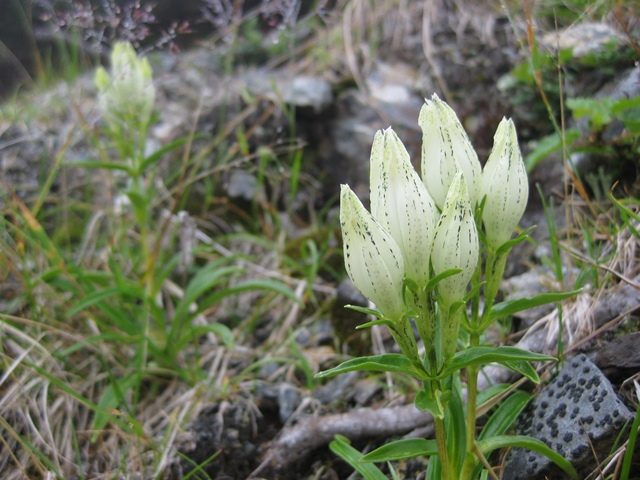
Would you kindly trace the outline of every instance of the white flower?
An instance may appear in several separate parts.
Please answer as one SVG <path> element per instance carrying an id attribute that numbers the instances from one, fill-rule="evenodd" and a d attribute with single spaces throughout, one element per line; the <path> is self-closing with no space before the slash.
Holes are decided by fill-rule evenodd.
<path id="1" fill-rule="evenodd" d="M 452 303 L 462 300 L 466 293 L 466 288 L 472 276 L 477 265 L 479 254 L 478 236 L 464 176 L 461 171 L 454 177 L 449 190 L 440 219 L 437 226 L 431 260 L 436 275 L 453 268 L 461 268 L 462 272 L 446 278 L 439 283 L 439 291 L 445 307 L 449 307 Z"/>
<path id="2" fill-rule="evenodd" d="M 452 181 L 460 169 L 464 174 L 472 207 L 474 207 L 479 199 L 481 168 L 477 155 L 462 125 L 454 112 L 446 103 L 441 101 L 438 96 L 434 94 L 431 101 L 427 100 L 420 113 L 419 123 L 423 132 L 422 159 L 422 178 L 429 192 L 440 209 L 442 209 Z"/>
<path id="3" fill-rule="evenodd" d="M 375 303 L 384 316 L 394 321 L 398 321 L 405 311 L 402 294 L 404 270 L 402 254 L 400 248 L 394 240 L 364 207 L 353 191 L 346 185 L 341 185 L 340 220 L 343 238 L 345 263 L 347 273 L 357 288 L 370 300 Z"/>
<path id="4" fill-rule="evenodd" d="M 509 240 L 524 212 L 528 198 L 528 182 L 526 170 L 518 144 L 515 127 L 512 120 L 503 118 L 497 129 L 494 138 L 494 145 L 482 175 L 481 198 L 486 195 L 486 199 L 483 212 L 483 222 L 488 245 L 491 249 L 495 250 Z"/>
<path id="5" fill-rule="evenodd" d="M 130 127 L 132 122 L 136 127 L 146 127 L 151 117 L 155 100 L 155 90 L 153 84 L 152 71 L 147 58 L 138 58 L 132 45 L 127 42 L 116 42 L 111 53 L 111 62 L 110 75 L 102 66 L 97 69 L 95 79 L 99 94 L 98 99 L 98 105 L 107 123 L 112 130 L 119 130 Z"/>
<path id="6" fill-rule="evenodd" d="M 371 211 L 373 216 L 394 239 L 401 249 L 404 260 L 405 275 L 420 285 L 426 285 L 429 280 L 429 262 L 438 214 L 435 204 L 410 161 L 409 155 L 401 141 L 393 130 L 390 128 L 384 131 L 378 131 L 375 136 L 371 154 Z"/>

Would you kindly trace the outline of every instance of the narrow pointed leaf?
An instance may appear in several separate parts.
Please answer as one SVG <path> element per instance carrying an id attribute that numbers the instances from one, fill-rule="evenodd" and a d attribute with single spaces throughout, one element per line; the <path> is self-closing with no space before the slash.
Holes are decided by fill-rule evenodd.
<path id="1" fill-rule="evenodd" d="M 531 381 L 536 384 L 540 384 L 540 379 L 536 371 L 531 364 L 527 361 L 517 361 L 506 361 L 502 362 L 502 365 L 511 370 L 527 378 Z"/>
<path id="2" fill-rule="evenodd" d="M 444 371 L 441 375 L 443 379 L 454 372 L 472 365 L 485 365 L 491 363 L 499 363 L 509 367 L 508 362 L 519 361 L 557 361 L 554 357 L 542 354 L 531 352 L 514 347 L 504 346 L 499 347 L 473 347 L 457 353 L 452 362 Z"/>
<path id="3" fill-rule="evenodd" d="M 335 367 L 325 371 L 320 372 L 314 377 L 319 378 L 324 378 L 352 371 L 383 371 L 405 373 L 416 375 L 415 369 L 409 359 L 403 355 L 399 354 L 383 354 L 381 355 L 370 356 L 351 359 Z"/>
<path id="4" fill-rule="evenodd" d="M 369 328 L 376 325 L 384 325 L 390 327 L 394 325 L 392 321 L 382 318 L 384 319 L 380 319 L 369 322 L 356 326 L 356 330 L 367 328 Z"/>
<path id="5" fill-rule="evenodd" d="M 489 324 L 499 319 L 518 312 L 536 307 L 545 304 L 557 302 L 576 295 L 582 291 L 577 289 L 576 291 L 559 293 L 546 293 L 538 295 L 534 297 L 528 297 L 520 298 L 499 303 L 493 306 L 489 318 Z"/>
<path id="6" fill-rule="evenodd" d="M 525 448 L 539 453 L 550 459 L 572 478 L 577 480 L 579 477 L 574 467 L 562 456 L 548 447 L 545 443 L 537 439 L 524 436 L 506 436 L 497 436 L 484 440 L 478 441 L 478 446 L 485 456 L 486 456 L 494 450 L 509 447 L 516 447 Z"/>
<path id="7" fill-rule="evenodd" d="M 409 438 L 395 441 L 382 446 L 363 456 L 360 460 L 362 462 L 383 462 L 407 459 L 422 456 L 429 457 L 438 454 L 437 445 L 434 439 L 429 440 L 422 438 Z"/>
<path id="8" fill-rule="evenodd" d="M 330 450 L 348 463 L 348 464 L 362 475 L 368 480 L 387 480 L 387 478 L 374 464 L 361 461 L 362 453 L 351 446 L 348 439 L 341 435 L 335 435 L 334 439 L 329 445 Z"/>
<path id="9" fill-rule="evenodd" d="M 378 310 L 349 304 L 350 305 L 345 305 L 345 309 L 346 308 L 362 313 L 369 315 L 371 315 L 379 318 L 382 317 L 382 313 Z"/>
<path id="10" fill-rule="evenodd" d="M 431 278 L 426 287 L 426 290 L 429 291 L 433 290 L 439 282 L 446 278 L 457 274 L 462 272 L 462 268 L 453 268 L 444 271 Z"/>
<path id="11" fill-rule="evenodd" d="M 520 412 L 524 409 L 531 399 L 531 395 L 523 391 L 518 390 L 501 403 L 488 420 L 477 438 L 481 440 L 499 435 L 503 435 L 513 424 Z"/>
<path id="12" fill-rule="evenodd" d="M 504 254 L 508 254 L 509 251 L 516 245 L 527 239 L 530 232 L 537 227 L 534 225 L 524 230 L 524 231 L 514 238 L 509 240 L 500 246 L 496 251 L 496 256 Z"/>

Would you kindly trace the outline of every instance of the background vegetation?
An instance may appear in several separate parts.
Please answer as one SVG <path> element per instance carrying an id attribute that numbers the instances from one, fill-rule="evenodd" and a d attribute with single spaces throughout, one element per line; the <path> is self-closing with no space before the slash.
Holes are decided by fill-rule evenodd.
<path id="1" fill-rule="evenodd" d="M 85 173 L 70 180 L 69 138 L 58 138 L 51 164 L 43 160 L 38 191 L 24 191 L 0 178 L 0 393 L 0 477 L 5 478 L 170 478 L 185 427 L 204 406 L 220 402 L 242 404 L 247 415 L 256 415 L 250 403 L 257 386 L 283 380 L 308 393 L 320 384 L 314 377 L 330 346 L 334 356 L 352 353 L 359 343 L 344 342 L 345 332 L 334 331 L 326 344 L 304 349 L 301 335 L 322 336 L 319 325 L 330 316 L 338 283 L 345 278 L 335 198 L 322 190 L 312 172 L 314 155 L 298 137 L 296 109 L 279 104 L 289 126 L 284 139 L 264 144 L 256 132 L 266 125 L 258 100 L 248 97 L 243 110 L 223 109 L 209 131 L 194 131 L 149 153 L 142 147 L 135 151 L 140 164 L 133 171 L 123 168 L 121 150 L 103 128 L 82 117 L 73 130 L 82 134 L 88 154 L 72 167 Z M 429 24 L 423 8 L 450 12 L 453 27 L 478 29 L 463 2 L 349 1 L 191 2 L 176 19 L 166 13 L 166 4 L 102 2 L 13 2 L 8 18 L 26 32 L 26 52 L 3 38 L 4 79 L 4 103 L 0 108 L 0 135 L 16 124 L 26 126 L 43 114 L 33 100 L 61 80 L 72 83 L 105 58 L 113 39 L 129 40 L 148 56 L 161 49 L 178 53 L 205 41 L 221 70 L 230 75 L 247 64 L 265 64 L 325 75 L 340 89 L 355 86 L 365 91 L 364 75 L 380 59 L 402 55 L 402 37 L 418 30 L 423 36 L 423 54 L 430 63 Z M 523 146 L 536 139 L 527 150 L 530 171 L 551 155 L 569 171 L 573 152 L 596 152 L 619 166 L 585 178 L 565 173 L 564 192 L 545 204 L 551 242 L 545 261 L 560 289 L 568 291 L 587 286 L 595 293 L 628 279 L 615 272 L 627 252 L 621 238 L 640 240 L 637 172 L 640 134 L 639 99 L 602 102 L 583 98 L 566 99 L 565 82 L 574 74 L 571 52 L 551 54 L 537 47 L 536 32 L 560 30 L 575 23 L 602 19 L 628 38 L 630 48 L 607 51 L 587 62 L 612 73 L 638 59 L 638 4 L 592 0 L 486 1 L 484 8 L 498 18 L 504 10 L 521 44 L 521 55 L 509 75 L 513 114 L 527 120 L 520 131 Z M 239 203 L 223 196 L 220 188 L 230 168 L 242 165 L 258 179 L 252 195 Z M 410 380 L 373 378 L 386 386 L 382 402 L 391 403 L 414 391 Z M 609 141 L 601 135 L 614 122 L 623 122 L 626 134 Z M 589 136 L 569 126 L 569 116 L 588 119 Z M 611 327 L 636 332 L 634 317 Z M 316 468 L 316 479 L 329 470 L 345 468 L 326 464 Z M 438 87 L 462 103 L 459 95 L 440 82 Z M 59 112 L 75 108 L 71 99 L 58 106 Z"/>

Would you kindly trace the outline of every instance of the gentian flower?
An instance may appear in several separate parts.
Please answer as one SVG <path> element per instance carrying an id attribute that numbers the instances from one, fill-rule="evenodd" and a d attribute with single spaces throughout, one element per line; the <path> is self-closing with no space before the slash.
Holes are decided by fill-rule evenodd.
<path id="1" fill-rule="evenodd" d="M 121 131 L 128 126 L 143 128 L 147 126 L 153 111 L 155 99 L 155 91 L 153 83 L 151 66 L 146 58 L 138 58 L 132 45 L 127 42 L 116 42 L 113 47 L 111 55 L 111 62 L 110 75 L 102 66 L 97 69 L 95 77 L 95 82 L 98 89 L 98 106 L 109 128 L 114 131 Z"/>
<path id="2" fill-rule="evenodd" d="M 439 284 L 439 290 L 443 305 L 446 309 L 455 302 L 463 299 L 466 293 L 466 288 L 476 268 L 479 256 L 479 250 L 478 235 L 463 173 L 459 172 L 453 179 L 446 198 L 441 216 L 437 226 L 431 259 L 436 275 L 453 268 L 461 268 L 461 272 L 442 280 Z"/>
<path id="3" fill-rule="evenodd" d="M 401 141 L 391 128 L 384 131 L 378 131 L 374 139 L 371 155 L 371 177 L 370 182 L 371 196 L 371 213 L 378 222 L 394 239 L 400 248 L 404 261 L 405 275 L 424 287 L 429 280 L 429 262 L 438 214 L 435 204 L 419 176 L 411 164 L 409 155 Z"/>
<path id="4" fill-rule="evenodd" d="M 365 297 L 374 302 L 383 315 L 393 321 L 398 321 L 406 311 L 402 297 L 404 269 L 404 262 L 400 248 L 393 238 L 374 218 L 364 207 L 353 191 L 346 185 L 342 185 L 340 203 L 340 222 L 343 236 L 345 263 L 347 272 L 354 284 L 362 293 Z"/>
<path id="5" fill-rule="evenodd" d="M 483 222 L 488 246 L 495 251 L 510 238 L 524 212 L 528 198 L 528 182 L 526 170 L 518 144 L 515 127 L 513 121 L 503 118 L 496 131 L 494 138 L 494 146 L 482 174 L 481 196 L 486 198 L 483 213 Z"/>
<path id="6" fill-rule="evenodd" d="M 434 93 L 430 102 L 428 99 L 420 111 L 419 123 L 423 133 L 422 158 L 422 178 L 428 190 L 438 207 L 442 210 L 452 181 L 460 170 L 464 173 L 468 194 L 473 208 L 479 199 L 479 195 L 481 176 L 481 167 L 476 153 L 463 127 L 454 111 Z"/>

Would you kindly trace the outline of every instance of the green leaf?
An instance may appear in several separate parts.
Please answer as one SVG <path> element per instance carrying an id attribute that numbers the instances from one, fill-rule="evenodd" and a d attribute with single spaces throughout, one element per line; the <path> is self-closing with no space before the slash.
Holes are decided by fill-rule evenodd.
<path id="1" fill-rule="evenodd" d="M 527 173 L 531 173 L 534 168 L 544 159 L 553 153 L 562 150 L 563 146 L 562 136 L 556 132 L 541 139 L 530 153 L 524 159 Z M 565 130 L 565 144 L 570 145 L 581 136 L 580 132 L 576 129 Z"/>
<path id="2" fill-rule="evenodd" d="M 425 411 L 431 413 L 433 416 L 441 419 L 444 418 L 444 412 L 441 404 L 438 400 L 433 398 L 427 394 L 428 393 L 423 390 L 418 391 L 414 400 L 414 404 L 417 409 L 421 411 Z"/>
<path id="3" fill-rule="evenodd" d="M 363 456 L 360 460 L 362 462 L 383 462 L 407 459 L 422 456 L 433 456 L 438 454 L 437 445 L 434 439 L 429 440 L 422 438 L 412 438 L 394 441 L 382 446 Z"/>
<path id="4" fill-rule="evenodd" d="M 566 104 L 573 112 L 574 118 L 588 117 L 590 121 L 590 125 L 592 129 L 598 131 L 604 126 L 612 122 L 612 108 L 615 104 L 615 100 L 608 98 L 600 98 L 596 99 L 588 98 L 573 98 L 566 100 Z"/>
<path id="5" fill-rule="evenodd" d="M 531 395 L 522 391 L 516 391 L 499 405 L 499 406 L 488 420 L 477 438 L 481 440 L 504 434 L 510 428 L 517 417 L 526 406 L 531 399 Z"/>
<path id="6" fill-rule="evenodd" d="M 130 201 L 133 207 L 133 210 L 137 220 L 142 225 L 146 220 L 150 206 L 148 204 L 147 199 L 143 195 L 138 192 L 131 191 L 127 191 L 126 194 Z"/>
<path id="7" fill-rule="evenodd" d="M 192 314 L 189 311 L 190 306 L 195 302 L 206 292 L 210 290 L 216 285 L 225 281 L 228 276 L 242 271 L 240 267 L 222 266 L 228 259 L 221 259 L 211 263 L 200 269 L 196 275 L 191 279 L 184 292 L 183 297 L 176 307 L 175 316 L 176 319 L 182 319 Z"/>
<path id="8" fill-rule="evenodd" d="M 211 323 L 213 324 L 199 325 L 194 327 L 190 327 L 181 337 L 180 339 L 170 339 L 171 342 L 175 342 L 177 344 L 176 351 L 180 351 L 188 342 L 200 336 L 208 333 L 212 333 L 221 338 L 227 347 L 232 347 L 234 343 L 232 331 L 224 325 L 219 323 Z"/>
<path id="9" fill-rule="evenodd" d="M 69 309 L 66 314 L 67 318 L 70 318 L 76 314 L 108 298 L 120 295 L 121 291 L 119 287 L 113 286 L 90 293 L 79 302 Z"/>
<path id="10" fill-rule="evenodd" d="M 357 450 L 351 446 L 349 441 L 346 437 L 337 434 L 329 445 L 330 450 L 345 461 L 368 480 L 387 480 L 387 477 L 372 463 L 361 462 L 362 454 Z"/>
<path id="11" fill-rule="evenodd" d="M 197 138 L 201 135 L 190 138 L 186 137 L 175 140 L 171 142 L 165 146 L 156 151 L 141 161 L 139 168 L 138 174 L 141 175 L 146 169 L 150 165 L 157 162 L 163 155 L 176 148 L 184 144 L 193 139 Z"/>
<path id="12" fill-rule="evenodd" d="M 136 343 L 140 340 L 133 336 L 114 332 L 109 332 L 84 338 L 82 340 L 75 343 L 63 350 L 58 351 L 55 353 L 56 357 L 63 358 L 77 351 L 87 348 L 93 344 L 102 342 L 121 345 L 126 344 Z"/>
<path id="13" fill-rule="evenodd" d="M 448 455 L 453 477 L 459 478 L 463 465 L 466 454 L 466 416 L 461 397 L 462 393 L 460 380 L 458 376 L 454 376 L 452 380 L 451 397 L 447 404 L 445 419 L 445 428 L 447 443 Z"/>
<path id="14" fill-rule="evenodd" d="M 427 470 L 425 474 L 425 480 L 442 480 L 442 466 L 439 454 L 434 456 L 430 457 L 428 464 Z"/>
<path id="15" fill-rule="evenodd" d="M 478 447 L 482 452 L 486 456 L 494 450 L 509 447 L 516 447 L 525 448 L 539 453 L 547 457 L 551 460 L 569 475 L 573 479 L 578 480 L 578 475 L 574 467 L 565 459 L 561 455 L 549 448 L 546 444 L 539 440 L 534 438 L 523 436 L 506 436 L 497 436 L 478 441 Z"/>
<path id="16" fill-rule="evenodd" d="M 514 238 L 509 240 L 500 246 L 496 251 L 496 257 L 509 253 L 512 248 L 516 245 L 527 239 L 529 233 L 537 227 L 534 225 L 524 230 L 524 231 Z"/>
<path id="17" fill-rule="evenodd" d="M 113 417 L 112 413 L 120 404 L 125 402 L 125 397 L 134 386 L 139 377 L 135 373 L 119 380 L 112 379 L 112 383 L 104 389 L 98 403 L 98 408 L 94 417 L 91 430 L 93 431 L 91 441 L 95 442 L 99 435 L 106 425 Z"/>
<path id="18" fill-rule="evenodd" d="M 351 304 L 345 305 L 345 309 L 346 308 L 362 313 L 369 315 L 371 315 L 379 318 L 382 317 L 382 313 L 378 310 L 368 308 L 355 305 L 349 305 Z"/>
<path id="19" fill-rule="evenodd" d="M 361 329 L 369 328 L 376 325 L 385 325 L 389 327 L 393 327 L 394 326 L 394 322 L 388 319 L 384 318 L 380 319 L 369 322 L 356 326 L 356 330 Z"/>
<path id="20" fill-rule="evenodd" d="M 513 371 L 522 375 L 532 381 L 533 383 L 538 384 L 540 381 L 539 377 L 536 371 L 529 362 L 525 361 L 507 361 L 503 362 L 504 366 Z"/>
<path id="21" fill-rule="evenodd" d="M 640 95 L 632 98 L 624 98 L 616 100 L 614 104 L 611 107 L 611 112 L 615 115 L 619 115 L 620 113 L 640 107 Z"/>
<path id="22" fill-rule="evenodd" d="M 419 288 L 419 286 L 416 281 L 405 276 L 403 279 L 403 288 L 404 286 L 403 292 L 404 294 L 404 289 L 406 289 L 410 290 L 414 294 L 418 292 Z"/>
<path id="23" fill-rule="evenodd" d="M 477 393 L 477 407 L 481 406 L 490 400 L 494 397 L 503 393 L 507 389 L 512 385 L 510 384 L 497 384 L 490 386 L 486 389 Z"/>
<path id="24" fill-rule="evenodd" d="M 620 211 L 621 218 L 624 222 L 624 224 L 628 227 L 630 231 L 636 238 L 640 239 L 640 233 L 637 229 L 634 223 L 629 220 L 629 218 L 635 219 L 636 221 L 640 221 L 640 216 L 627 207 L 621 202 L 615 198 L 611 193 L 610 198 Z"/>
<path id="25" fill-rule="evenodd" d="M 582 291 L 581 289 L 570 292 L 556 293 L 546 293 L 538 295 L 534 297 L 526 297 L 502 302 L 494 305 L 491 310 L 488 320 L 488 325 L 499 319 L 527 309 L 550 303 L 554 303 L 576 295 Z"/>
<path id="26" fill-rule="evenodd" d="M 454 275 L 459 274 L 463 270 L 460 268 L 453 268 L 444 271 L 430 279 L 425 288 L 426 292 L 430 292 L 436 287 L 438 283 L 444 279 Z"/>
<path id="27" fill-rule="evenodd" d="M 639 403 L 634 420 L 632 424 L 628 439 L 627 447 L 625 452 L 620 478 L 622 480 L 627 480 L 631 471 L 632 461 L 635 451 L 636 453 L 635 446 L 638 434 L 638 430 L 640 427 L 640 405 Z M 637 382 L 636 387 L 637 389 Z"/>
<path id="28" fill-rule="evenodd" d="M 126 172 L 131 176 L 131 169 L 127 165 L 110 162 L 93 162 L 89 161 L 87 162 L 63 162 L 63 164 L 77 168 L 86 168 L 103 169 L 118 170 Z"/>
<path id="29" fill-rule="evenodd" d="M 455 372 L 472 365 L 484 365 L 492 363 L 499 363 L 511 369 L 510 362 L 519 361 L 557 361 L 554 357 L 542 354 L 531 352 L 514 347 L 506 346 L 499 347 L 474 347 L 458 352 L 455 356 L 451 364 L 440 374 L 439 378 L 445 378 Z"/>
<path id="30" fill-rule="evenodd" d="M 407 357 L 401 354 L 384 354 L 379 355 L 356 358 L 346 361 L 336 367 L 320 372 L 314 376 L 317 378 L 324 378 L 352 371 L 383 371 L 405 373 L 416 376 L 416 371 L 411 362 Z"/>
<path id="31" fill-rule="evenodd" d="M 224 298 L 244 292 L 249 291 L 270 291 L 284 296 L 302 306 L 302 302 L 291 288 L 279 281 L 266 279 L 260 280 L 250 280 L 233 285 L 214 293 L 201 302 L 202 307 L 205 308 L 218 302 Z"/>

